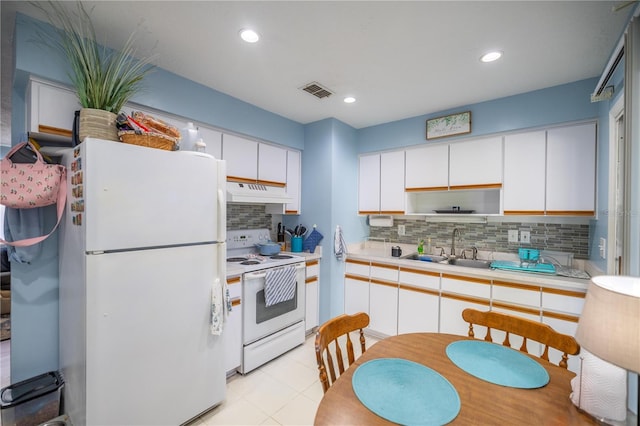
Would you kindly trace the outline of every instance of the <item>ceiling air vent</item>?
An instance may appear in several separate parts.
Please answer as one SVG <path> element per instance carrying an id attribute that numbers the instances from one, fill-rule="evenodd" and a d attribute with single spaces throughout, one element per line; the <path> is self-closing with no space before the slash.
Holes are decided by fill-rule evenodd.
<path id="1" fill-rule="evenodd" d="M 333 93 L 329 90 L 316 82 L 312 82 L 302 87 L 301 89 L 320 99 L 331 96 Z"/>

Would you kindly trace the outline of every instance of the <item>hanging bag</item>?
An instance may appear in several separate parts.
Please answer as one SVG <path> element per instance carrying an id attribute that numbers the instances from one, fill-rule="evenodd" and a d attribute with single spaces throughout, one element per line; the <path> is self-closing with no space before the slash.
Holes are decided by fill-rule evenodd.
<path id="1" fill-rule="evenodd" d="M 24 142 L 15 146 L 0 162 L 0 203 L 8 208 L 23 209 L 42 207 L 57 203 L 57 222 L 54 228 L 46 235 L 10 242 L 0 239 L 0 242 L 17 247 L 24 247 L 36 244 L 42 241 L 52 234 L 59 224 L 63 214 L 66 201 L 66 168 L 62 165 L 46 163 L 38 150 L 29 142 Z M 37 157 L 35 163 L 14 163 L 10 157 L 28 144 Z"/>

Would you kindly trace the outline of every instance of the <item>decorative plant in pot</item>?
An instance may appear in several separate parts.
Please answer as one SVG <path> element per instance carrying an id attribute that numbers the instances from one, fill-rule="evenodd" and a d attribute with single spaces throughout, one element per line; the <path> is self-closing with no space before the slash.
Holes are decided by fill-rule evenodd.
<path id="1" fill-rule="evenodd" d="M 50 33 L 40 32 L 38 39 L 43 44 L 56 50 L 68 64 L 70 69 L 68 75 L 75 88 L 78 99 L 82 107 L 80 111 L 78 135 L 81 142 L 87 136 L 117 141 L 118 137 L 115 123 L 117 115 L 128 100 L 141 89 L 141 83 L 144 77 L 155 68 L 151 63 L 154 56 L 138 58 L 134 47 L 136 31 L 131 34 L 120 50 L 112 50 L 98 43 L 90 14 L 79 0 L 73 7 L 66 2 L 50 1 L 45 4 L 34 3 L 48 18 L 50 24 L 54 27 L 55 37 L 51 37 Z"/>

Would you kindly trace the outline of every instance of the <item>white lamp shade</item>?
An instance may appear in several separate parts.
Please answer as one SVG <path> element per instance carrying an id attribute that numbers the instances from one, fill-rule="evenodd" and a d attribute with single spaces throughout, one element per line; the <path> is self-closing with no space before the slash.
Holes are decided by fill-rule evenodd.
<path id="1" fill-rule="evenodd" d="M 614 276 L 599 276 L 593 277 L 589 286 L 583 310 L 579 320 L 576 339 L 581 346 L 602 359 L 618 366 L 634 372 L 640 372 L 640 277 Z"/>

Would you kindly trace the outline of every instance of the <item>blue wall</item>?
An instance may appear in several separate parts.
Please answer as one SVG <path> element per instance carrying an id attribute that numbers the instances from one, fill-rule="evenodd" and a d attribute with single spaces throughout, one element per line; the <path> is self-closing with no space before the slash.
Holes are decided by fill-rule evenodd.
<path id="1" fill-rule="evenodd" d="M 594 118 L 598 117 L 598 105 L 590 103 L 590 96 L 598 80 L 593 78 L 522 94 L 455 108 L 362 129 L 358 130 L 358 152 L 363 153 L 428 143 L 426 139 L 426 119 L 464 111 L 472 111 L 472 134 L 447 138 L 447 141 L 523 129 Z"/>

